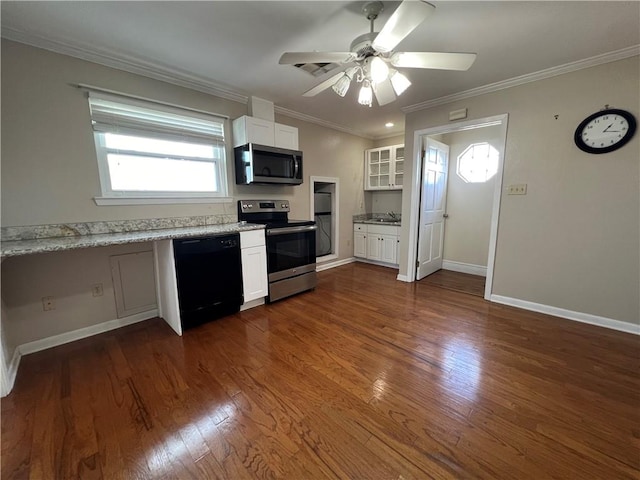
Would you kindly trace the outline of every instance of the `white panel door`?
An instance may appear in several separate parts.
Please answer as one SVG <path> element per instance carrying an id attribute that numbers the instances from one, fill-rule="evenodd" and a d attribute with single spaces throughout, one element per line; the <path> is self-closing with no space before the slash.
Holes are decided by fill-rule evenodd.
<path id="1" fill-rule="evenodd" d="M 446 198 L 449 146 L 427 137 L 422 161 L 423 165 L 422 172 L 421 198 L 419 226 L 417 273 L 415 277 L 419 280 L 442 268 L 444 236 L 444 218 Z"/>

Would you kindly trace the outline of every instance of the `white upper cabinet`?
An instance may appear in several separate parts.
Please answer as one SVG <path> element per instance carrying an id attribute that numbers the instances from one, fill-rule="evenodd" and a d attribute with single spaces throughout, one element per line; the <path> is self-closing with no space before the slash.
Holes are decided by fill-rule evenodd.
<path id="1" fill-rule="evenodd" d="M 235 147 L 244 145 L 248 143 L 253 143 L 261 145 L 298 150 L 298 130 L 297 128 L 250 116 L 243 116 L 233 120 L 233 146 Z"/>
<path id="2" fill-rule="evenodd" d="M 404 144 L 376 148 L 365 151 L 365 190 L 400 190 L 403 188 L 404 166 Z"/>
<path id="3" fill-rule="evenodd" d="M 243 116 L 233 121 L 233 143 L 234 147 L 240 146 L 249 143 L 255 143 L 260 145 L 275 146 L 275 124 L 271 121 L 249 116 Z"/>
<path id="4" fill-rule="evenodd" d="M 285 148 L 294 150 L 298 150 L 298 129 L 294 127 L 277 123 L 275 123 L 275 146 L 281 148 Z"/>

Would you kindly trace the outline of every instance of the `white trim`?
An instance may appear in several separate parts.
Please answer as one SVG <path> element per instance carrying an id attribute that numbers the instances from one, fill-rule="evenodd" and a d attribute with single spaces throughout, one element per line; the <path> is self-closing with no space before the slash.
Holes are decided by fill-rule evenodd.
<path id="1" fill-rule="evenodd" d="M 7 369 L 6 376 L 3 376 L 0 397 L 4 397 L 8 395 L 13 388 L 17 374 L 18 369 L 20 362 L 22 356 L 20 352 L 19 347 L 16 347 L 10 363 Z"/>
<path id="2" fill-rule="evenodd" d="M 325 120 L 306 114 L 287 109 L 283 107 L 275 106 L 274 109 L 276 113 L 289 117 L 305 121 L 346 133 L 368 139 L 375 139 L 379 138 L 367 134 L 361 131 Z M 391 136 L 401 135 L 403 132 L 399 132 Z"/>
<path id="3" fill-rule="evenodd" d="M 233 203 L 233 198 L 229 197 L 94 197 L 94 202 L 100 206 L 127 205 L 147 205 L 170 204 L 189 204 L 212 203 Z"/>
<path id="4" fill-rule="evenodd" d="M 442 269 L 447 270 L 481 276 L 486 277 L 487 275 L 487 267 L 485 266 L 447 260 L 443 260 Z"/>
<path id="5" fill-rule="evenodd" d="M 315 211 L 314 207 L 315 201 L 314 197 L 315 191 L 315 183 L 322 183 L 333 184 L 333 194 L 331 198 L 332 214 L 333 212 L 331 225 L 332 229 L 332 236 L 331 240 L 333 247 L 333 253 L 320 258 L 328 257 L 324 260 L 320 260 L 323 262 L 331 260 L 339 257 L 339 225 L 340 211 L 339 178 L 335 177 L 314 176 L 310 176 L 310 204 L 310 219 L 315 219 Z"/>
<path id="6" fill-rule="evenodd" d="M 158 309 L 148 311 L 122 318 L 108 321 L 95 325 L 78 329 L 20 345 L 17 349 L 21 355 L 26 355 L 68 343 L 116 329 L 150 319 L 158 316 Z"/>
<path id="7" fill-rule="evenodd" d="M 397 276 L 397 280 L 399 281 L 406 282 L 410 282 L 410 281 L 407 275 L 403 275 L 399 274 Z"/>
<path id="8" fill-rule="evenodd" d="M 330 255 L 325 255 L 316 258 L 316 264 L 320 264 L 332 261 L 338 259 L 339 256 L 336 254 L 328 254 Z"/>
<path id="9" fill-rule="evenodd" d="M 565 64 L 538 71 L 504 80 L 479 87 L 414 104 L 400 108 L 405 114 L 442 105 L 469 98 L 486 94 L 529 83 L 580 70 L 640 55 L 640 45 L 636 45 L 626 48 Z"/>
<path id="10" fill-rule="evenodd" d="M 256 299 L 246 302 L 240 306 L 240 310 L 241 312 L 258 306 L 266 304 L 265 303 L 265 297 L 261 297 L 261 298 Z"/>
<path id="11" fill-rule="evenodd" d="M 640 325 L 585 313 L 568 310 L 557 307 L 541 304 L 509 297 L 498 295 L 491 295 L 490 301 L 497 303 L 554 316 L 570 320 L 602 327 L 633 334 L 640 335 Z"/>
<path id="12" fill-rule="evenodd" d="M 2 27 L 2 36 L 7 39 L 80 59 L 176 85 L 244 104 L 248 104 L 249 97 L 236 91 L 225 85 L 156 63 L 152 61 L 105 50 L 97 52 L 56 40 L 49 39 L 42 36 L 8 27 Z M 448 103 L 458 100 L 493 92 L 542 79 L 640 55 L 640 44 L 615 51 L 506 80 L 401 108 L 404 114 Z M 386 134 L 382 136 L 372 136 L 345 126 L 281 107 L 275 106 L 275 112 L 289 117 L 298 119 L 368 139 L 386 138 Z"/>
<path id="13" fill-rule="evenodd" d="M 140 75 L 216 96 L 222 98 L 244 104 L 248 104 L 248 96 L 237 92 L 228 87 L 204 78 L 189 74 L 183 71 L 169 68 L 165 65 L 161 65 L 149 60 L 114 52 L 104 49 L 100 52 L 93 51 L 61 41 L 49 39 L 42 36 L 8 27 L 2 27 L 2 36 L 7 39 L 99 64 L 120 70 Z"/>
<path id="14" fill-rule="evenodd" d="M 500 124 L 502 129 L 500 136 L 502 141 L 499 147 L 500 158 L 495 182 L 490 231 L 490 237 L 484 297 L 488 301 L 492 293 L 493 279 L 493 274 L 495 263 L 495 254 L 497 246 L 497 237 L 503 181 L 503 175 L 505 160 L 506 141 L 508 122 L 508 114 L 499 115 L 422 129 L 414 131 L 414 162 L 412 170 L 413 180 L 411 187 L 411 202 L 407 264 L 407 281 L 412 282 L 416 279 L 416 266 L 419 223 L 420 197 L 420 189 L 422 174 L 422 138 L 426 136 L 460 131 L 478 127 Z"/>
<path id="15" fill-rule="evenodd" d="M 348 257 L 348 258 L 331 262 L 328 262 L 316 265 L 316 272 L 318 272 L 337 267 L 352 263 L 356 261 L 356 257 Z"/>
<path id="16" fill-rule="evenodd" d="M 378 261 L 360 257 L 355 257 L 356 261 L 384 267 L 391 268 L 398 270 L 399 269 L 399 265 L 385 262 Z"/>

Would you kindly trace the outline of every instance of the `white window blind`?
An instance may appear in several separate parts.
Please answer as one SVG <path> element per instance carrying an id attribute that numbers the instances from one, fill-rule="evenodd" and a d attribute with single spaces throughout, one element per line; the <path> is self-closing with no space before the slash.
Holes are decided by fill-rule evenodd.
<path id="1" fill-rule="evenodd" d="M 89 91 L 89 103 L 97 153 L 103 198 L 159 198 L 226 197 L 227 191 L 224 128 L 224 118 L 193 111 L 131 98 Z"/>

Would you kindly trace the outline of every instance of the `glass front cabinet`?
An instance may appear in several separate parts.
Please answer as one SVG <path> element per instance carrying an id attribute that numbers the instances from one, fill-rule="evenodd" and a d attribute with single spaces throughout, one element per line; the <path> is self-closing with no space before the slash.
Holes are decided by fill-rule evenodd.
<path id="1" fill-rule="evenodd" d="M 404 145 L 398 145 L 388 146 L 371 149 L 365 151 L 365 190 L 401 190 L 403 186 L 404 162 Z"/>

